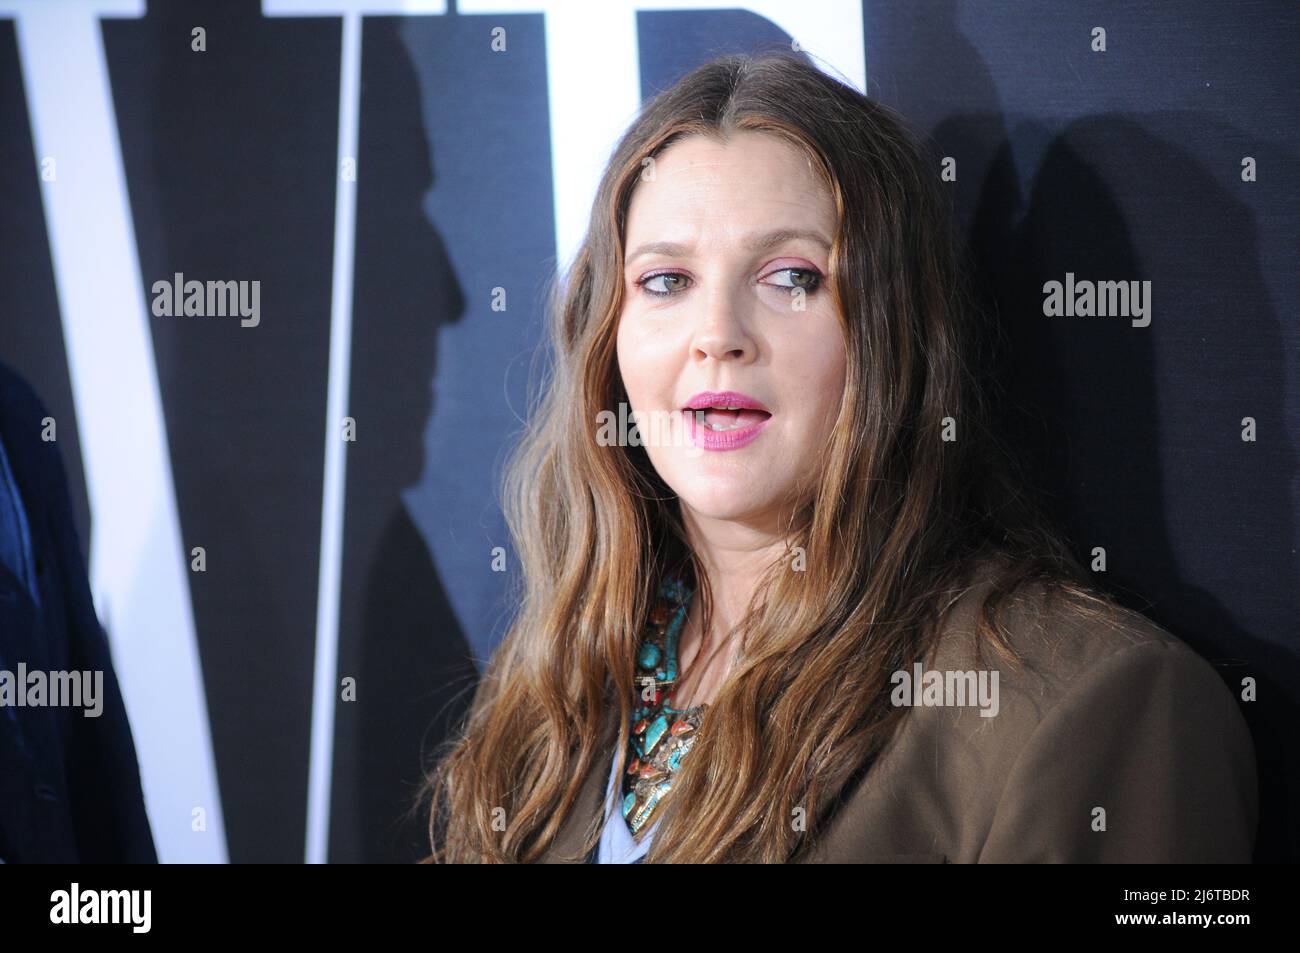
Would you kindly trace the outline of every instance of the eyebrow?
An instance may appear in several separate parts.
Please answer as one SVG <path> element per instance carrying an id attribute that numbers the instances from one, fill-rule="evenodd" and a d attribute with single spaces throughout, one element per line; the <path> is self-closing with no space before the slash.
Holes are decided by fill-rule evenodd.
<path id="1" fill-rule="evenodd" d="M 781 228 L 750 237 L 743 246 L 749 251 L 764 251 L 792 241 L 801 240 L 811 241 L 823 247 L 828 253 L 831 249 L 831 243 L 818 231 L 810 229 L 788 228 Z M 684 257 L 689 253 L 691 246 L 665 241 L 642 243 L 627 257 L 625 263 L 629 264 L 634 260 L 646 254 L 660 254 L 671 257 Z"/>

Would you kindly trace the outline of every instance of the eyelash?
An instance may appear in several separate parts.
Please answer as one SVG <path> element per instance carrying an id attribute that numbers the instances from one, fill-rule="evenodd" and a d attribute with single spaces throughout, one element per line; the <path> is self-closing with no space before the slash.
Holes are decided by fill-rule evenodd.
<path id="1" fill-rule="evenodd" d="M 770 285 L 791 294 L 796 289 L 801 287 L 810 294 L 816 293 L 820 288 L 824 277 L 818 270 L 810 268 L 788 267 L 772 271 L 768 276 L 788 271 L 807 273 L 812 276 L 811 284 L 803 286 L 795 285 Z M 688 277 L 682 273 L 673 271 L 661 271 L 643 277 L 637 280 L 636 284 L 645 293 L 661 298 L 673 296 L 682 293 L 685 289 L 666 292 L 650 290 L 645 285 L 655 278 L 667 276 Z"/>

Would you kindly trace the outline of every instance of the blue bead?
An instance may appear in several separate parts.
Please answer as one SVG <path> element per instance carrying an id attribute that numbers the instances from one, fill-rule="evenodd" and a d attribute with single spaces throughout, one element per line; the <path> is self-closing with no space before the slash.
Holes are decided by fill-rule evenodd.
<path id="1" fill-rule="evenodd" d="M 649 725 L 645 734 L 644 750 L 647 755 L 653 752 L 657 744 L 670 728 L 666 715 L 661 714 Z"/>
<path id="2" fill-rule="evenodd" d="M 671 623 L 666 636 L 666 641 L 670 642 L 675 639 L 679 634 L 687 614 L 687 608 L 684 606 L 677 610 Z"/>
<path id="3" fill-rule="evenodd" d="M 660 651 L 657 645 L 648 642 L 643 644 L 639 652 L 638 661 L 641 667 L 645 669 L 653 668 L 659 662 Z"/>

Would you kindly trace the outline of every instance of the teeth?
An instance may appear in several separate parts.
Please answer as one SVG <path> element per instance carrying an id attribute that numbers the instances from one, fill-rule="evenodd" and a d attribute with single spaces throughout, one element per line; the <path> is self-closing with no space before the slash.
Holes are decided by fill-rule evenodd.
<path id="1" fill-rule="evenodd" d="M 703 419 L 703 414 L 709 410 L 719 410 L 731 412 L 737 412 L 746 409 L 738 406 L 715 406 L 694 408 L 693 412 L 698 422 L 708 429 L 715 432 L 724 432 L 739 429 L 743 426 L 740 422 L 729 424 L 716 424 Z"/>
<path id="2" fill-rule="evenodd" d="M 723 432 L 738 429 L 742 426 L 739 422 L 729 425 L 721 424 L 715 424 L 706 420 L 701 420 L 705 427 L 716 432 Z M 716 406 L 710 409 L 732 412 L 737 412 L 743 409 L 737 406 Z M 706 410 L 710 408 L 703 408 L 700 410 Z"/>

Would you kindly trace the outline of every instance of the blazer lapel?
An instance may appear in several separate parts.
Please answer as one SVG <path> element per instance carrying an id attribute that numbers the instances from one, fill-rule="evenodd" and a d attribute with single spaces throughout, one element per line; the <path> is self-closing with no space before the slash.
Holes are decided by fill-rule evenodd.
<path id="1" fill-rule="evenodd" d="M 600 751 L 587 772 L 572 809 L 562 825 L 554 840 L 541 859 L 540 863 L 584 863 L 587 859 L 581 852 L 585 838 L 591 826 L 603 817 L 604 801 L 614 751 L 613 746 L 617 734 L 612 723 L 604 733 L 604 741 L 600 747 Z"/>

